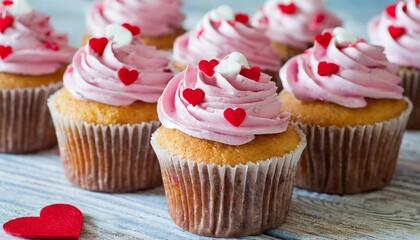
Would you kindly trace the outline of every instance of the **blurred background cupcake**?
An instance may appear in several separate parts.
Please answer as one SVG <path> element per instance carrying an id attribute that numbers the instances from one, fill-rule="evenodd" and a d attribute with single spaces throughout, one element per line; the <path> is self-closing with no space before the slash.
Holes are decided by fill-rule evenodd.
<path id="1" fill-rule="evenodd" d="M 157 51 L 155 47 L 145 45 L 141 40 L 136 26 L 130 26 L 131 31 L 120 25 L 114 24 L 107 27 L 107 37 L 95 38 L 90 39 L 87 45 L 78 50 L 64 76 L 64 88 L 50 98 L 49 107 L 53 117 L 58 139 L 61 156 L 66 176 L 72 183 L 85 189 L 104 192 L 129 192 L 154 187 L 161 184 L 161 177 L 158 162 L 150 144 L 150 136 L 160 125 L 157 114 L 157 101 L 169 80 L 173 77 L 173 73 L 167 69 L 169 61 L 165 52 Z"/>
<path id="2" fill-rule="evenodd" d="M 403 89 L 399 86 L 400 78 L 396 75 L 397 67 L 388 62 L 382 47 L 369 44 L 362 39 L 358 38 L 341 28 L 337 28 L 316 37 L 315 45 L 304 54 L 295 57 L 285 64 L 280 73 L 284 89 L 280 96 L 283 103 L 282 111 L 292 112 L 292 121 L 304 131 L 308 138 L 308 146 L 302 157 L 297 173 L 297 186 L 306 189 L 313 191 L 337 194 L 346 194 L 359 193 L 384 187 L 391 181 L 395 168 L 401 141 L 410 114 L 412 110 L 412 104 L 407 98 L 403 98 Z"/>
<path id="3" fill-rule="evenodd" d="M 183 0 L 131 0 L 118 1 L 116 0 L 96 0 L 88 12 L 87 17 L 87 34 L 84 39 L 84 43 L 91 37 L 105 36 L 105 29 L 107 25 L 113 23 L 122 24 L 126 23 L 140 27 L 142 31 L 142 39 L 146 44 L 155 46 L 160 49 L 168 50 L 172 49 L 175 38 L 185 32 L 182 26 L 185 17 L 182 11 Z"/>
<path id="4" fill-rule="evenodd" d="M 214 237 L 238 237 L 259 234 L 265 230 L 279 227 L 286 219 L 291 199 L 297 163 L 306 144 L 305 136 L 296 128 L 288 126 L 290 114 L 280 112 L 280 105 L 276 92 L 277 88 L 268 75 L 260 72 L 258 68 L 251 68 L 244 56 L 238 53 L 232 53 L 220 62 L 216 60 L 200 61 L 198 69 L 189 65 L 186 70 L 170 81 L 158 103 L 158 113 L 163 126 L 156 131 L 152 138 L 152 144 L 160 162 L 168 205 L 169 213 L 176 224 L 192 233 Z"/>
<path id="5" fill-rule="evenodd" d="M 0 138 L 0 152 L 19 153 L 26 153 L 46 149 L 56 144 L 54 129 L 48 109 L 46 105 L 48 97 L 62 86 L 62 77 L 67 65 L 71 60 L 74 49 L 69 46 L 66 35 L 56 33 L 50 22 L 50 17 L 35 10 L 24 0 L 15 0 L 14 2 L 4 1 L 0 8 L 2 16 L 0 20 Z"/>
<path id="6" fill-rule="evenodd" d="M 244 54 L 248 60 L 251 66 L 258 66 L 266 73 L 277 78 L 277 73 L 280 67 L 280 61 L 274 51 L 270 46 L 270 42 L 261 29 L 254 28 L 250 24 L 248 15 L 241 13 L 235 13 L 228 5 L 222 5 L 208 12 L 197 24 L 191 31 L 177 38 L 174 45 L 173 64 L 174 68 L 181 71 L 185 69 L 188 64 L 197 65 L 200 60 L 205 59 L 220 59 L 234 51 Z"/>
<path id="7" fill-rule="evenodd" d="M 420 56 L 418 52 L 420 49 L 420 2 L 415 0 L 400 1 L 386 7 L 382 14 L 373 18 L 369 24 L 368 29 L 371 41 L 375 44 L 381 45 L 385 47 L 385 52 L 388 58 L 391 62 L 396 64 L 400 67 L 399 74 L 402 79 L 402 85 L 405 90 L 405 95 L 411 99 L 414 105 L 414 109 L 407 128 L 420 130 Z"/>
<path id="8" fill-rule="evenodd" d="M 266 30 L 266 35 L 270 38 L 273 47 L 281 59 L 285 61 L 296 55 L 303 53 L 304 50 L 312 46 L 314 37 L 325 29 L 337 27 L 341 25 L 341 20 L 324 6 L 323 0 L 306 0 L 302 1 L 294 0 L 268 0 L 259 10 L 253 18 L 253 24 Z"/>

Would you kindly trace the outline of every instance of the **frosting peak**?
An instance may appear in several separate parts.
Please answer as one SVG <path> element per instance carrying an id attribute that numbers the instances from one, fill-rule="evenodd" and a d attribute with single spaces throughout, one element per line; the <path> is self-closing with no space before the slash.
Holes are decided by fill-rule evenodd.
<path id="1" fill-rule="evenodd" d="M 255 135 L 266 134 L 272 134 L 284 132 L 287 128 L 290 116 L 286 113 L 280 114 L 281 104 L 278 99 L 276 92 L 277 88 L 274 82 L 270 81 L 270 76 L 260 72 L 258 67 L 247 68 L 247 61 L 243 55 L 238 53 L 234 53 L 220 61 L 215 60 L 207 61 L 200 61 L 198 69 L 189 65 L 186 70 L 175 77 L 168 85 L 158 103 L 158 111 L 160 120 L 166 128 L 175 128 L 185 133 L 198 138 L 205 139 L 231 145 L 241 145 L 253 140 Z"/>
<path id="2" fill-rule="evenodd" d="M 399 85 L 401 79 L 396 75 L 397 67 L 389 63 L 384 53 L 382 47 L 369 44 L 362 39 L 356 38 L 342 29 L 337 29 L 334 31 L 329 30 L 320 35 L 316 36 L 315 44 L 313 48 L 309 49 L 303 54 L 296 56 L 284 65 L 280 72 L 280 76 L 285 90 L 294 94 L 295 97 L 303 101 L 313 101 L 318 100 L 332 102 L 350 108 L 360 108 L 367 105 L 365 98 L 386 99 L 401 99 L 403 90 Z M 341 45 L 344 43 L 348 44 L 345 46 Z"/>
<path id="3" fill-rule="evenodd" d="M 220 59 L 234 51 L 243 53 L 251 64 L 259 66 L 264 70 L 277 72 L 280 67 L 280 61 L 277 55 L 270 45 L 270 40 L 264 34 L 264 30 L 252 27 L 249 22 L 249 18 L 246 14 L 240 13 L 235 14 L 230 7 L 223 5 L 207 13 L 191 32 L 178 37 L 174 45 L 174 60 L 186 65 L 189 64 L 196 65 L 200 60 L 209 58 Z"/>
<path id="4" fill-rule="evenodd" d="M 92 38 L 87 45 L 78 50 L 73 59 L 73 63 L 68 69 L 64 77 L 64 84 L 69 91 L 77 98 L 83 100 L 89 100 L 115 106 L 123 106 L 130 105 L 136 101 L 151 102 L 157 102 L 165 87 L 169 80 L 173 77 L 173 73 L 168 69 L 169 61 L 167 54 L 164 52 L 158 51 L 155 47 L 147 46 L 141 41 L 139 31 L 135 26 L 126 26 L 112 25 L 107 28 L 107 37 L 97 38 Z"/>
<path id="5" fill-rule="evenodd" d="M 382 14 L 372 19 L 368 27 L 370 38 L 374 44 L 377 44 L 385 47 L 385 51 L 390 61 L 401 66 L 413 67 L 420 69 L 420 62 L 418 59 L 418 52 L 420 49 L 420 3 L 416 0 L 404 0 L 389 6 L 388 6 Z"/>
<path id="6" fill-rule="evenodd" d="M 140 26 L 145 36 L 156 36 L 173 34 L 179 28 L 180 28 L 185 17 L 181 10 L 183 4 L 183 0 L 126 0 L 122 1 L 112 0 L 96 0 L 89 12 L 87 16 L 87 29 L 90 34 L 96 37 L 104 35 L 106 26 L 113 23 L 121 24 L 125 23 Z"/>

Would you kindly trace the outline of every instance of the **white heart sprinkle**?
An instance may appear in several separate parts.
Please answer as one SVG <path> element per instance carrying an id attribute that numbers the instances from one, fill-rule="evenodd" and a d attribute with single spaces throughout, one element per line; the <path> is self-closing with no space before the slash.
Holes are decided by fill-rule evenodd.
<path id="1" fill-rule="evenodd" d="M 241 65 L 242 66 L 246 66 L 244 67 L 249 68 L 249 64 L 245 56 L 242 54 L 238 52 L 232 52 L 232 53 L 226 56 L 223 60 L 227 60 L 235 62 Z"/>
<path id="2" fill-rule="evenodd" d="M 349 43 L 357 43 L 359 39 L 358 38 L 358 37 L 352 34 L 345 29 L 341 27 L 336 27 L 333 32 L 336 43 L 340 46 L 346 47 Z"/>
<path id="3" fill-rule="evenodd" d="M 230 6 L 226 5 L 222 5 L 217 8 L 210 11 L 209 16 L 211 20 L 216 21 L 228 21 L 236 19 L 235 18 L 235 16 L 234 12 Z"/>
<path id="4" fill-rule="evenodd" d="M 131 32 L 129 30 L 122 26 L 118 24 L 111 24 L 106 27 L 106 35 L 109 39 L 110 38 L 112 37 L 113 41 L 114 42 L 118 44 L 124 44 L 122 45 L 128 44 L 132 42 L 133 36 Z"/>
<path id="5" fill-rule="evenodd" d="M 32 6 L 25 0 L 14 0 L 12 5 L 8 6 L 7 10 L 12 16 L 21 15 L 29 13 L 31 13 L 33 10 Z"/>
<path id="6" fill-rule="evenodd" d="M 237 76 L 240 72 L 242 68 L 242 66 L 249 68 L 249 66 L 248 62 L 245 57 L 245 56 L 240 53 L 236 52 L 234 52 L 224 58 L 215 68 L 215 71 L 221 74 L 226 77 L 233 77 Z"/>

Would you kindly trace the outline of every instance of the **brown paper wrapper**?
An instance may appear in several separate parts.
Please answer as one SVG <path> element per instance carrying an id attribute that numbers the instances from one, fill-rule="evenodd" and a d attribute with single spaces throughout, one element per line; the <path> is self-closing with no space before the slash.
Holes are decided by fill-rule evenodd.
<path id="1" fill-rule="evenodd" d="M 57 83 L 33 88 L 0 89 L 0 152 L 9 153 L 28 153 L 37 151 L 47 149 L 57 144 L 54 128 L 47 105 L 48 98 L 62 86 L 62 83 Z"/>
<path id="2" fill-rule="evenodd" d="M 413 106 L 407 98 L 406 100 L 409 105 L 408 109 L 398 117 L 387 121 L 377 123 L 373 125 L 367 125 L 351 127 L 327 127 L 313 126 L 302 123 L 295 123 L 307 135 L 308 143 L 307 148 L 304 152 L 297 171 L 296 180 L 296 186 L 311 191 L 334 194 L 352 194 L 364 192 L 381 188 L 387 185 L 392 179 L 395 169 L 401 142 Z"/>
<path id="3" fill-rule="evenodd" d="M 152 138 L 152 144 L 160 162 L 170 216 L 175 223 L 184 229 L 193 233 L 213 237 L 238 237 L 259 234 L 268 229 L 276 228 L 285 222 L 291 200 L 296 168 L 302 152 L 306 145 L 306 139 L 303 133 L 299 130 L 302 141 L 294 151 L 286 155 L 255 163 L 241 164 L 235 166 L 200 163 L 175 156 L 160 147 L 155 140 L 155 134 Z"/>
<path id="4" fill-rule="evenodd" d="M 93 191 L 118 193 L 119 192 L 131 192 L 143 189 L 147 189 L 159 186 L 162 182 L 158 161 L 150 143 L 151 134 L 160 126 L 160 122 L 147 122 L 136 124 L 108 125 L 110 126 L 75 121 L 59 114 L 54 105 L 55 94 L 49 99 L 48 103 L 56 130 L 62 162 L 66 176 L 70 182 L 84 189 Z"/>
<path id="5" fill-rule="evenodd" d="M 414 106 L 413 111 L 410 118 L 408 122 L 407 128 L 410 129 L 420 130 L 420 70 L 414 69 L 403 68 L 398 72 L 402 79 L 402 86 L 404 89 L 404 95 L 410 98 Z"/>

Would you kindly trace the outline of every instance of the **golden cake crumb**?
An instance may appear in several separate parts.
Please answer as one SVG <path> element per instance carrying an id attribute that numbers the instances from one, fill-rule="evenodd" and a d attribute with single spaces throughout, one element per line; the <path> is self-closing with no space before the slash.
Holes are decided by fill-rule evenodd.
<path id="1" fill-rule="evenodd" d="M 143 122 L 158 121 L 157 108 L 157 103 L 147 103 L 139 101 L 127 106 L 118 107 L 92 101 L 84 101 L 74 98 L 67 89 L 63 88 L 59 92 L 54 102 L 56 108 L 59 113 L 76 121 L 86 122 L 105 125 L 118 124 L 131 124 Z"/>
<path id="2" fill-rule="evenodd" d="M 42 75 L 38 76 L 8 73 L 4 72 L 0 72 L 0 89 L 28 88 L 33 88 L 42 86 L 46 86 L 51 84 L 61 82 L 63 78 L 64 73 L 67 67 L 68 66 L 63 66 L 56 72 L 52 74 Z"/>
<path id="3" fill-rule="evenodd" d="M 277 156 L 282 156 L 296 149 L 301 140 L 299 134 L 293 127 L 289 127 L 286 132 L 278 134 L 264 135 L 259 135 L 252 141 L 243 145 L 235 146 L 225 144 L 213 141 L 196 138 L 175 129 L 169 129 L 162 126 L 157 131 L 156 142 L 164 149 L 174 155 L 179 156 L 183 159 L 206 163 L 212 163 L 220 165 L 228 164 L 232 166 L 239 164 L 245 164 L 249 162 L 255 162 L 268 159 Z"/>
<path id="4" fill-rule="evenodd" d="M 368 105 L 363 108 L 348 108 L 332 103 L 319 101 L 309 102 L 303 102 L 297 99 L 291 94 L 284 91 L 280 95 L 280 99 L 282 103 L 282 111 L 288 112 L 292 113 L 292 120 L 309 124 L 323 126 L 335 126 L 340 127 L 362 125 L 372 124 L 383 121 L 389 120 L 399 116 L 408 108 L 408 104 L 403 99 L 399 100 L 383 99 L 367 99 Z"/>

